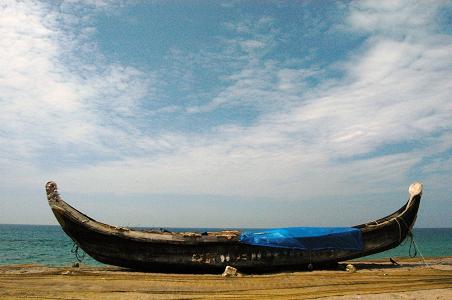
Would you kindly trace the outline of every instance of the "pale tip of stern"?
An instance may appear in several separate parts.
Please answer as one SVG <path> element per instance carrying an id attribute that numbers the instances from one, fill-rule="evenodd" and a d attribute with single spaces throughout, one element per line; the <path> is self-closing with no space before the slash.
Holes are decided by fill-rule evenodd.
<path id="1" fill-rule="evenodd" d="M 418 195 L 422 194 L 423 186 L 423 184 L 419 182 L 414 182 L 416 183 L 411 184 L 408 190 L 411 198 Z"/>

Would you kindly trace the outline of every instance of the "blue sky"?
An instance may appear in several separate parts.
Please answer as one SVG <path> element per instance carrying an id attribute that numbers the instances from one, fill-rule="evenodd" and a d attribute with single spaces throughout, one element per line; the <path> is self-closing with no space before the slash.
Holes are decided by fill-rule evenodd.
<path id="1" fill-rule="evenodd" d="M 452 3 L 448 1 L 343 1 L 91 1 L 25 2 L 6 1 L 0 8 L 0 143 L 0 223 L 56 224 L 46 203 L 43 186 L 47 180 L 56 180 L 64 199 L 98 220 L 120 225 L 195 227 L 344 226 L 379 218 L 399 208 L 406 199 L 408 185 L 417 179 L 425 184 L 424 198 L 418 220 L 418 227 L 452 227 L 452 80 Z"/>

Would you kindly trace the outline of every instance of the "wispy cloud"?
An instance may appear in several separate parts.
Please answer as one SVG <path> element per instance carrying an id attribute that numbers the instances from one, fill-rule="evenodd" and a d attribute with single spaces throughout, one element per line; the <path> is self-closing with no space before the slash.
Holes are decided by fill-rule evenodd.
<path id="1" fill-rule="evenodd" d="M 438 15 L 439 10 L 448 3 L 444 1 L 433 1 L 421 3 L 417 3 L 413 1 L 381 1 L 377 2 L 370 1 L 352 2 L 350 12 L 347 22 L 351 25 L 351 29 L 401 37 L 409 35 L 414 36 L 427 34 L 438 29 L 438 23 L 434 22 Z"/>
<path id="2" fill-rule="evenodd" d="M 379 192 L 405 186 L 411 178 L 410 172 L 416 169 L 424 180 L 437 180 L 431 170 L 442 164 L 450 165 L 452 110 L 450 97 L 452 72 L 452 38 L 437 26 L 435 17 L 443 3 L 355 2 L 348 7 L 348 13 L 341 26 L 331 25 L 332 29 L 363 36 L 364 42 L 346 58 L 325 68 L 314 65 L 300 67 L 296 56 L 277 57 L 270 55 L 276 44 L 290 37 L 278 30 L 273 18 L 265 16 L 248 21 L 228 22 L 222 26 L 235 33 L 233 38 L 216 37 L 222 47 L 208 48 L 199 53 L 189 53 L 173 48 L 166 57 L 174 63 L 160 70 L 146 71 L 117 63 L 107 63 L 89 36 L 93 30 L 89 20 L 68 18 L 63 22 L 77 22 L 82 40 L 69 41 L 58 10 L 40 3 L 10 3 L 2 7 L 0 51 L 0 99 L 3 108 L 0 114 L 0 141 L 10 147 L 0 149 L 0 163 L 10 171 L 13 167 L 8 161 L 19 158 L 26 165 L 12 171 L 16 179 L 23 176 L 23 170 L 33 169 L 33 179 L 49 175 L 65 183 L 68 189 L 95 192 L 106 190 L 119 193 L 153 193 L 231 195 L 254 198 L 268 196 L 280 199 Z M 223 111 L 238 113 L 247 106 L 257 112 L 247 124 L 225 120 L 205 131 L 152 127 L 154 118 L 201 118 Z M 198 80 L 193 68 L 204 68 L 216 76 L 217 84 L 209 90 L 195 87 Z M 80 160 L 76 165 L 57 163 L 52 171 L 37 172 L 42 168 L 36 158 Z M 81 48 L 97 58 L 92 64 L 76 54 Z M 165 90 L 173 87 L 185 93 L 184 102 Z M 450 166 L 443 170 L 450 177 Z"/>
<path id="3" fill-rule="evenodd" d="M 114 130 L 114 119 L 119 115 L 129 116 L 137 109 L 138 101 L 151 92 L 149 82 L 152 75 L 145 75 L 140 71 L 131 67 L 116 65 L 103 66 L 94 64 L 81 66 L 73 70 L 74 55 L 69 65 L 67 59 L 68 53 L 78 51 L 80 44 L 66 39 L 71 33 L 60 29 L 61 19 L 54 7 L 48 6 L 40 2 L 8 2 L 2 9 L 1 27 L 2 35 L 0 54 L 1 63 L 0 78 L 2 110 L 1 114 L 2 144 L 18 145 L 12 150 L 3 148 L 3 155 L 18 155 L 26 159 L 49 150 L 70 145 L 77 145 L 77 150 L 98 151 L 104 146 L 99 140 L 102 136 L 101 132 Z"/>

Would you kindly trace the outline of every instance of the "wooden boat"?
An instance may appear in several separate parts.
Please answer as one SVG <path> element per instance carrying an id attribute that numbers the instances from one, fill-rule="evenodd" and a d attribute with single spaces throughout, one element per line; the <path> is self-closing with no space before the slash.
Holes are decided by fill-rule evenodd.
<path id="1" fill-rule="evenodd" d="M 411 232 L 416 218 L 422 193 L 422 183 L 413 183 L 409 188 L 409 198 L 406 204 L 395 212 L 381 219 L 352 227 L 358 230 L 362 240 L 362 248 L 358 250 L 345 248 L 305 249 L 288 246 L 279 247 L 247 244 L 241 241 L 241 231 L 202 232 L 171 232 L 155 230 L 138 230 L 108 225 L 96 221 L 67 204 L 58 194 L 56 182 L 47 182 L 46 189 L 49 205 L 65 233 L 85 252 L 98 261 L 107 264 L 140 270 L 174 272 L 214 272 L 222 270 L 228 265 L 235 267 L 242 271 L 251 272 L 302 269 L 308 266 L 323 267 L 342 261 L 381 252 L 398 246 Z M 313 239 L 321 240 L 322 235 Z"/>

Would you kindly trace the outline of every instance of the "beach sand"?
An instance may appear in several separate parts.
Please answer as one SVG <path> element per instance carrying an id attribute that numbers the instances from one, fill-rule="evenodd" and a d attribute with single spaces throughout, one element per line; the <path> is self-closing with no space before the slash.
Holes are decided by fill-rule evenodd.
<path id="1" fill-rule="evenodd" d="M 367 261 L 351 262 L 357 269 L 355 273 L 344 271 L 346 263 L 341 263 L 338 270 L 318 270 L 311 272 L 294 272 L 254 275 L 226 278 L 219 275 L 162 274 L 134 272 L 114 267 L 96 267 L 82 266 L 78 268 L 68 267 L 50 267 L 35 265 L 0 265 L 0 299 L 32 298 L 39 299 L 232 299 L 313 299 L 317 298 L 330 299 L 452 299 L 452 257 L 427 259 L 428 267 L 419 259 L 399 259 L 400 266 L 393 266 L 387 259 Z"/>

